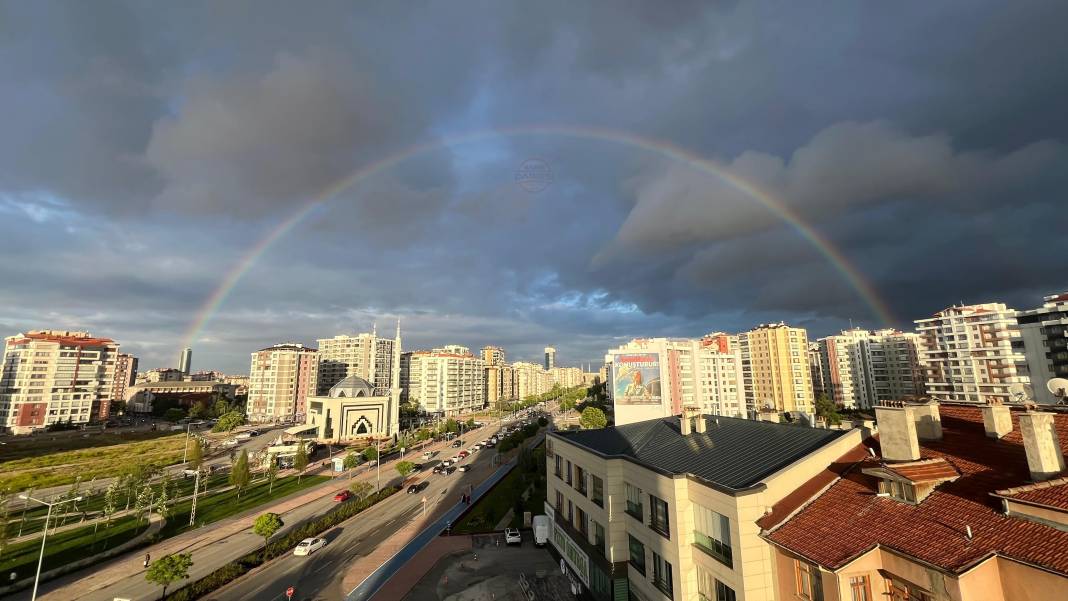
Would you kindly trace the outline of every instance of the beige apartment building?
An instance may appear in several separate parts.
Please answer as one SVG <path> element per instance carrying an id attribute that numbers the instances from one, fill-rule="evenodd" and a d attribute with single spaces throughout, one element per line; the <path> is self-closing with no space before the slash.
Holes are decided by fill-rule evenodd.
<path id="1" fill-rule="evenodd" d="M 394 355 L 400 353 L 400 347 L 397 342 L 400 337 L 400 328 L 398 323 L 396 338 L 390 339 L 378 336 L 376 331 L 354 335 L 341 335 L 317 340 L 319 357 L 317 394 L 324 396 L 328 394 L 331 387 L 348 376 L 357 376 L 371 383 L 382 393 L 393 387 L 392 376 L 392 367 L 395 359 Z"/>
<path id="2" fill-rule="evenodd" d="M 40 330 L 7 337 L 0 375 L 0 426 L 14 434 L 24 434 L 61 422 L 81 424 L 108 417 L 115 388 L 115 371 L 119 345 L 111 339 L 95 337 L 84 331 Z"/>
<path id="3" fill-rule="evenodd" d="M 574 367 L 555 367 L 549 370 L 550 380 L 552 385 L 564 388 L 571 388 L 582 385 L 585 381 L 585 374 L 580 368 Z"/>
<path id="4" fill-rule="evenodd" d="M 112 396 L 113 400 L 125 400 L 127 397 L 127 389 L 135 384 L 139 360 L 130 354 L 118 353 L 116 356 L 115 373 Z M 102 415 L 100 419 L 106 419 L 109 415 Z"/>
<path id="5" fill-rule="evenodd" d="M 284 343 L 265 348 L 251 354 L 251 362 L 246 409 L 248 420 L 252 422 L 267 422 L 281 420 L 303 420 L 306 409 L 306 398 L 315 395 L 318 378 L 318 355 L 316 349 L 295 343 Z"/>
<path id="6" fill-rule="evenodd" d="M 552 388 L 552 382 L 550 374 L 540 364 L 525 362 L 516 362 L 511 365 L 515 381 L 514 386 L 515 398 L 520 400 L 547 392 Z"/>
<path id="7" fill-rule="evenodd" d="M 704 415 L 688 408 L 682 417 L 668 417 L 597 430 L 551 432 L 547 439 L 547 512 L 551 523 L 550 544 L 561 554 L 571 574 L 596 599 L 759 601 L 796 598 L 778 596 L 773 546 L 761 536 L 759 520 L 791 500 L 794 490 L 824 472 L 835 460 L 860 447 L 864 431 L 819 429 L 731 417 Z"/>
<path id="8" fill-rule="evenodd" d="M 485 365 L 482 359 L 473 355 L 468 348 L 456 345 L 449 345 L 428 351 L 417 351 L 401 354 L 400 376 L 404 399 L 426 413 L 450 416 L 485 408 L 485 386 L 484 379 Z"/>
<path id="9" fill-rule="evenodd" d="M 920 336 L 919 361 L 924 373 L 927 395 L 941 400 L 976 403 L 980 404 L 1012 401 L 1013 385 L 1031 383 L 1027 374 L 1025 354 L 1013 346 L 1021 343 L 1021 335 L 1017 320 L 1017 312 L 1000 303 L 954 306 L 915 322 Z"/>
<path id="10" fill-rule="evenodd" d="M 752 399 L 758 410 L 766 406 L 774 408 L 778 412 L 814 413 L 814 399 L 808 355 L 808 342 L 806 329 L 779 324 L 763 324 L 739 337 L 746 344 L 745 354 L 748 358 L 751 381 Z"/>

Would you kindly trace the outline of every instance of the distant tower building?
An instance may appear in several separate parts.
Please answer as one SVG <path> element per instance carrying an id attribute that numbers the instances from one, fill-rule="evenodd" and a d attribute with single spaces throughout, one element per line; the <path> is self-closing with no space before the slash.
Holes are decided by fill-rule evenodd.
<path id="1" fill-rule="evenodd" d="M 556 365 L 556 349 L 553 347 L 547 347 L 544 349 L 545 357 L 545 366 L 544 364 L 546 370 L 552 370 Z"/>
<path id="2" fill-rule="evenodd" d="M 190 373 L 192 352 L 191 348 L 184 348 L 182 351 L 179 362 L 179 369 L 184 375 L 188 376 Z"/>

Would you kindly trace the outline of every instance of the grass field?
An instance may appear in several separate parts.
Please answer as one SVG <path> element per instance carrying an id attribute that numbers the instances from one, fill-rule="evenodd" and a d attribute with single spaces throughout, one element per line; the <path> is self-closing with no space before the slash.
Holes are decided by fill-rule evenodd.
<path id="1" fill-rule="evenodd" d="M 28 456 L 0 462 L 0 490 L 17 491 L 72 483 L 80 476 L 84 482 L 97 478 L 116 476 L 135 458 L 156 467 L 162 467 L 180 462 L 182 457 L 186 438 L 184 434 L 172 434 L 129 442 L 117 442 L 113 444 Z M 57 444 L 63 443 L 57 438 Z"/>
<path id="2" fill-rule="evenodd" d="M 131 516 L 114 520 L 109 529 L 101 525 L 94 534 L 94 527 L 90 526 L 57 533 L 48 537 L 45 548 L 46 552 L 42 569 L 44 571 L 64 565 L 117 546 L 133 538 L 149 526 L 146 519 L 140 524 Z M 0 571 L 5 577 L 13 571 L 17 574 L 17 579 L 34 576 L 40 550 L 40 538 L 9 546 L 0 558 Z"/>
<path id="3" fill-rule="evenodd" d="M 544 448 L 540 447 L 532 451 L 535 457 L 533 469 L 524 470 L 523 466 L 518 466 L 510 471 L 493 489 L 479 500 L 475 505 L 451 530 L 457 533 L 474 533 L 494 530 L 497 524 L 507 513 L 510 509 L 519 509 L 513 517 L 509 525 L 515 527 L 522 525 L 522 511 L 531 511 L 533 515 L 543 513 L 544 501 L 546 496 L 544 474 L 538 475 L 538 466 L 544 466 Z M 525 489 L 532 486 L 532 491 L 527 499 L 517 503 Z"/>
<path id="4" fill-rule="evenodd" d="M 95 433 L 85 436 L 79 432 L 44 433 L 31 436 L 10 437 L 0 448 L 0 463 L 66 451 L 113 446 L 135 442 L 146 441 L 175 435 L 169 431 L 152 431 L 121 432 L 109 431 L 102 433 Z"/>

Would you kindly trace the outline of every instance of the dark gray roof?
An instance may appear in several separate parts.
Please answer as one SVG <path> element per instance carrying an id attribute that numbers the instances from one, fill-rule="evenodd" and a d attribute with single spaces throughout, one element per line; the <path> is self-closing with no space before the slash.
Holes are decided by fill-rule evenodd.
<path id="1" fill-rule="evenodd" d="M 553 435 L 603 456 L 627 458 L 658 471 L 673 474 L 690 474 L 724 488 L 738 490 L 751 487 L 773 473 L 843 435 L 845 431 L 824 429 L 720 416 L 705 416 L 707 427 L 703 434 L 694 431 L 688 436 L 682 436 L 677 416 L 594 430 L 557 431 Z"/>

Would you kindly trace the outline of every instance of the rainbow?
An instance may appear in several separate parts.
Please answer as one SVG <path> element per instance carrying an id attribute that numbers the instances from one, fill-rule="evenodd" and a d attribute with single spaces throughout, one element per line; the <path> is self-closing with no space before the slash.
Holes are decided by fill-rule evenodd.
<path id="1" fill-rule="evenodd" d="M 889 308 L 855 266 L 828 240 L 802 219 L 796 211 L 756 185 L 732 173 L 720 164 L 666 141 L 642 137 L 628 132 L 590 127 L 532 125 L 478 131 L 415 145 L 363 166 L 325 189 L 303 205 L 250 248 L 230 270 L 200 308 L 182 338 L 180 348 L 190 347 L 245 274 L 253 267 L 262 255 L 312 213 L 315 209 L 358 182 L 424 153 L 499 137 L 516 136 L 556 136 L 598 141 L 636 148 L 659 155 L 721 179 L 760 203 L 770 211 L 791 226 L 829 262 L 879 319 L 888 327 L 896 322 Z"/>

